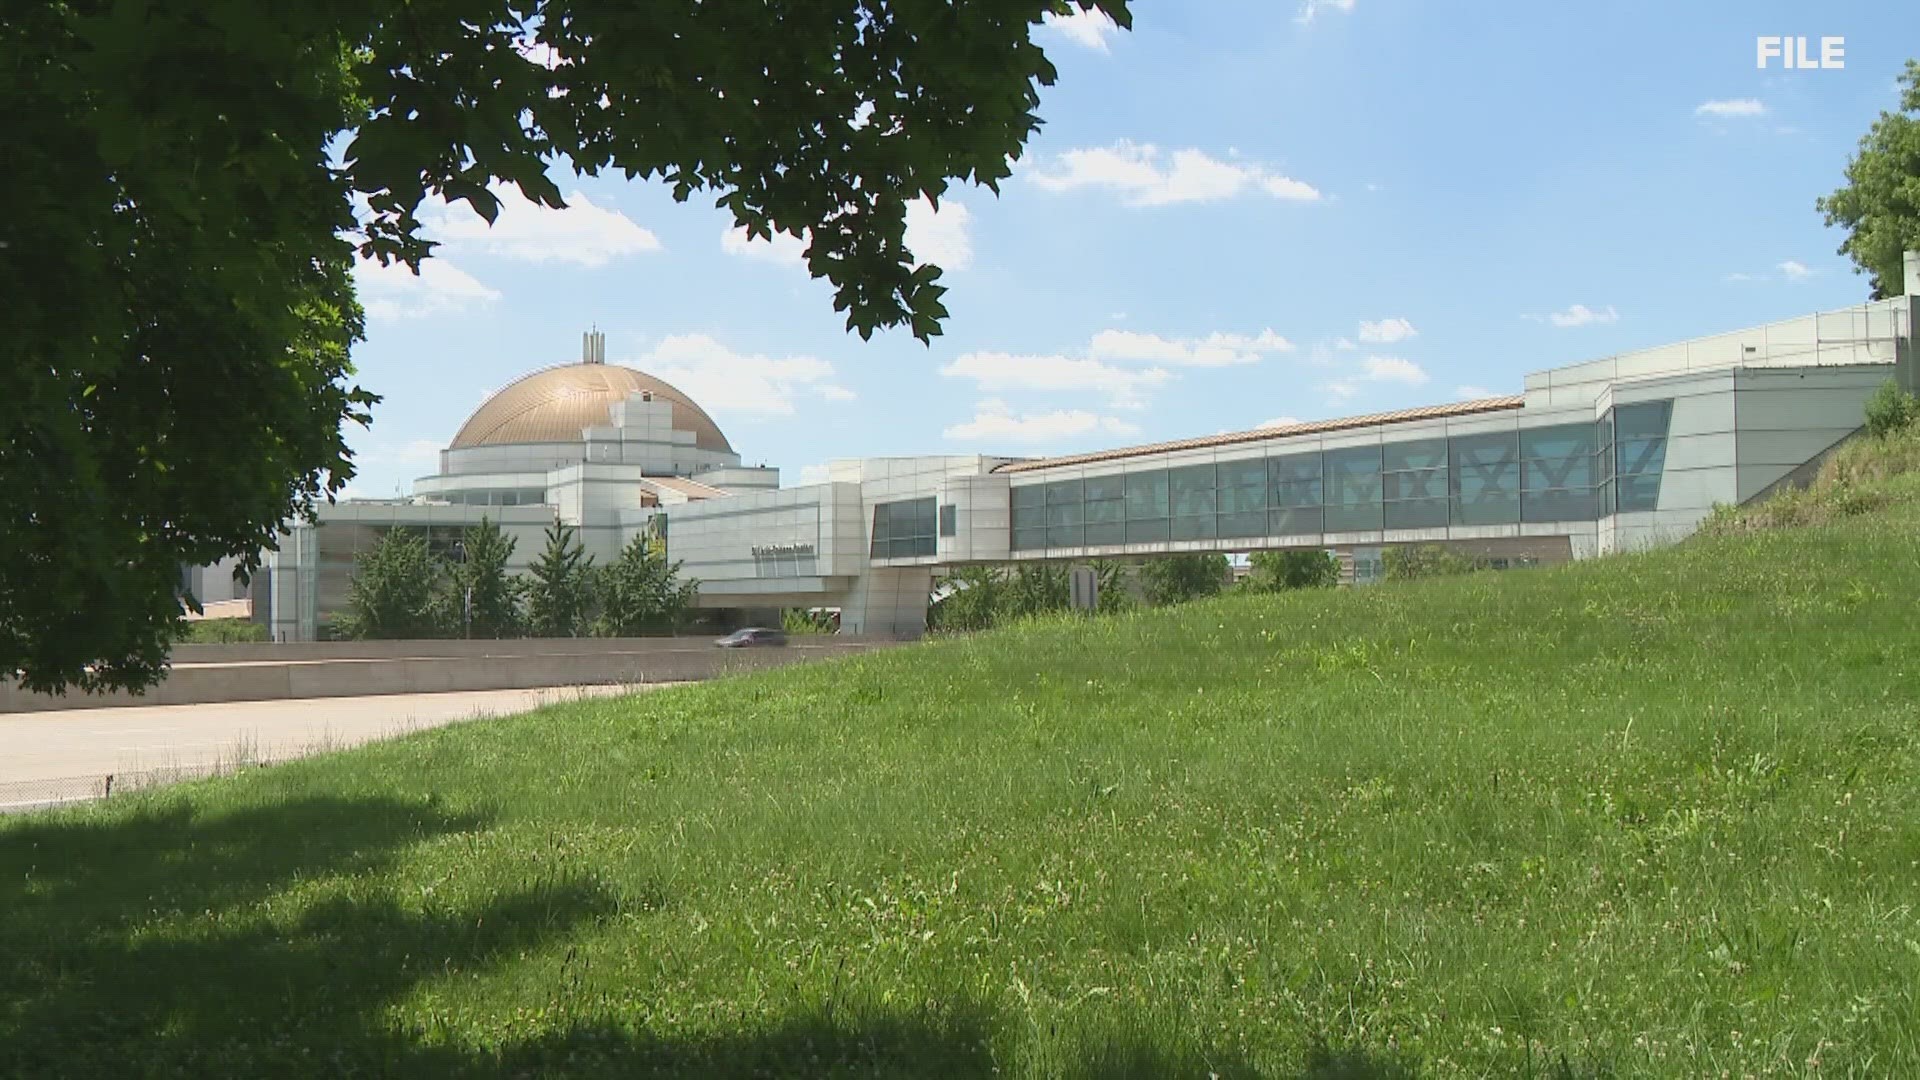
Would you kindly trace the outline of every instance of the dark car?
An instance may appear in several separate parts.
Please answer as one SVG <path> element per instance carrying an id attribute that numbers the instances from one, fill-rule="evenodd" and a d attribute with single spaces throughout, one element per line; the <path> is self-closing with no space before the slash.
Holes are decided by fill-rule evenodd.
<path id="1" fill-rule="evenodd" d="M 779 647 L 787 645 L 787 636 L 782 630 L 763 628 L 744 628 L 717 640 L 715 646 L 726 648 Z"/>

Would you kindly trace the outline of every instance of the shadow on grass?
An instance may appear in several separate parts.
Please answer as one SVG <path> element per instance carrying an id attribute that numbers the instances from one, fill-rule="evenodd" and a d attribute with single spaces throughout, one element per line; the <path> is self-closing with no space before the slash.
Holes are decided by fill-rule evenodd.
<path id="1" fill-rule="evenodd" d="M 55 818 L 15 823 L 0 835 L 0 1076 L 325 1075 L 475 1078 L 685 1076 L 988 1077 L 1009 1072 L 992 1050 L 1002 1026 L 989 1008 L 961 1005 L 909 1010 L 856 1008 L 784 1018 L 777 1025 L 675 1039 L 565 1020 L 574 1003 L 565 989 L 488 1020 L 500 1041 L 488 1048 L 471 1047 L 472 1017 L 460 1017 L 461 1046 L 441 1039 L 430 1015 L 411 1009 L 403 1026 L 394 1005 L 422 984 L 475 976 L 562 941 L 627 909 L 656 907 L 663 897 L 623 898 L 597 882 L 556 878 L 500 887 L 475 904 L 458 907 L 397 895 L 383 874 L 413 844 L 490 827 L 486 815 L 449 812 L 432 799 L 305 797 L 209 812 L 180 797 L 130 816 Z M 1072 1078 L 1251 1077 L 1266 1075 L 1234 1055 L 1177 1051 L 1125 1041 L 1077 1048 L 1065 1067 L 1041 1071 Z M 1412 1073 L 1365 1057 L 1321 1055 L 1303 1075 L 1312 1080 L 1398 1080 Z M 558 1033 L 524 1037 L 524 1031 L 557 1028 Z"/>

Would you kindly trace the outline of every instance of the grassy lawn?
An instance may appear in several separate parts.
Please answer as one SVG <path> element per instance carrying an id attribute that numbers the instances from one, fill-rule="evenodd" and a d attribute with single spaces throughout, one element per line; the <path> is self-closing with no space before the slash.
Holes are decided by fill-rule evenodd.
<path id="1" fill-rule="evenodd" d="M 1348 592 L 1232 599 L 1084 624 L 1058 622 L 636 697 L 570 704 L 101 806 L 0 823 L 0 1073 L 39 1076 L 923 1075 L 1289 1077 L 1920 1075 L 1920 506 L 1909 483 L 1891 506 L 1823 525 L 1709 538 L 1648 555 Z"/>

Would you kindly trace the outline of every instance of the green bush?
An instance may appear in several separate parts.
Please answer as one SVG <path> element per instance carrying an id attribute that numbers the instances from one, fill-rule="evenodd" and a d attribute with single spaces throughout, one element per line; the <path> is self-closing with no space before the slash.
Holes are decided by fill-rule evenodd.
<path id="1" fill-rule="evenodd" d="M 1894 379 L 1890 378 L 1869 398 L 1865 406 L 1865 422 L 1868 433 L 1876 438 L 1884 438 L 1910 428 L 1920 416 L 1920 400 L 1900 388 Z"/>
<path id="2" fill-rule="evenodd" d="M 1254 593 L 1273 593 L 1298 589 L 1329 588 L 1338 585 L 1341 565 L 1332 553 L 1322 549 L 1299 549 L 1293 550 L 1255 552 L 1250 558 L 1250 572 L 1240 585 L 1242 591 Z"/>
<path id="3" fill-rule="evenodd" d="M 406 639 L 438 636 L 443 613 L 438 610 L 445 567 L 431 552 L 426 536 L 417 529 L 399 527 L 388 529 L 371 549 L 358 553 L 350 584 L 347 610 L 335 621 L 342 636 L 353 639 Z"/>
<path id="4" fill-rule="evenodd" d="M 1410 580 L 1470 573 L 1479 568 L 1478 562 L 1474 559 L 1437 544 L 1419 545 L 1387 548 L 1382 557 L 1387 580 Z"/>
<path id="5" fill-rule="evenodd" d="M 833 613 L 822 610 L 796 609 L 785 609 L 782 613 L 782 630 L 790 636 L 831 634 L 837 631 L 837 618 Z"/>
<path id="6" fill-rule="evenodd" d="M 1230 571 L 1226 555 L 1193 553 L 1165 556 L 1149 560 L 1143 565 L 1141 573 L 1147 600 L 1155 606 L 1164 606 L 1217 595 L 1225 589 Z"/>
<path id="7" fill-rule="evenodd" d="M 242 618 L 211 618 L 186 622 L 180 636 L 175 639 L 178 644 L 207 644 L 253 642 L 264 642 L 269 640 L 266 626 Z"/>
<path id="8" fill-rule="evenodd" d="M 593 627 L 596 636 L 615 637 L 670 634 L 687 622 L 697 594 L 698 581 L 679 579 L 680 563 L 671 563 L 643 536 L 636 536 L 615 560 L 593 575 L 601 612 Z"/>

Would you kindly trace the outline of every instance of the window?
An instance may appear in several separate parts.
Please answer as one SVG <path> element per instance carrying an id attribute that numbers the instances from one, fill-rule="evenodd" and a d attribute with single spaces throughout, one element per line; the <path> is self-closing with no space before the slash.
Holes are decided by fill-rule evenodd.
<path id="1" fill-rule="evenodd" d="M 1047 547 L 1054 548 L 1082 546 L 1085 504 L 1084 503 L 1084 484 L 1077 479 L 1048 484 L 1046 488 L 1046 503 Z"/>
<path id="2" fill-rule="evenodd" d="M 1671 416 L 1671 400 L 1618 406 L 1612 413 L 1615 443 L 1612 457 L 1613 471 L 1617 486 L 1617 508 L 1621 511 L 1647 511 L 1657 508 L 1661 480 L 1664 470 L 1664 457 Z"/>
<path id="3" fill-rule="evenodd" d="M 1387 444 L 1383 447 L 1383 487 L 1385 527 L 1389 529 L 1420 529 L 1445 527 L 1449 523 L 1448 472 L 1448 442 L 1444 437 Z"/>
<path id="4" fill-rule="evenodd" d="M 1125 475 L 1126 537 L 1128 543 L 1166 542 L 1170 535 L 1168 474 L 1164 469 L 1130 474 Z"/>
<path id="5" fill-rule="evenodd" d="M 1381 483 L 1382 453 L 1378 446 L 1330 450 L 1324 454 L 1326 500 L 1325 531 L 1332 532 L 1380 530 L 1383 525 L 1381 506 Z"/>
<path id="6" fill-rule="evenodd" d="M 1269 492 L 1271 531 L 1273 535 L 1315 534 L 1323 531 L 1321 457 L 1319 453 L 1285 455 L 1268 459 Z"/>
<path id="7" fill-rule="evenodd" d="M 1012 548 L 1016 551 L 1044 549 L 1046 545 L 1045 496 L 1046 485 L 1013 486 L 1010 491 L 1013 538 Z"/>
<path id="8" fill-rule="evenodd" d="M 939 514 L 939 537 L 957 537 L 957 504 L 947 504 L 940 507 Z"/>
<path id="9" fill-rule="evenodd" d="M 1213 539 L 1216 535 L 1216 481 L 1215 466 L 1209 464 L 1168 470 L 1167 477 L 1171 518 L 1171 540 Z"/>
<path id="10" fill-rule="evenodd" d="M 870 557 L 877 559 L 924 557 L 935 555 L 937 548 L 936 531 L 937 521 L 936 498 L 927 498 L 875 504 Z"/>
<path id="11" fill-rule="evenodd" d="M 1072 547 L 1410 529 L 1589 521 L 1607 512 L 1653 509 L 1657 505 L 1671 413 L 1670 400 L 1619 406 L 1596 422 L 1306 452 L 1013 487 L 1012 540 L 1014 551 Z"/>
<path id="12" fill-rule="evenodd" d="M 1586 423 L 1524 430 L 1519 434 L 1522 463 L 1522 520 L 1533 523 L 1592 520 L 1597 516 L 1598 502 L 1593 489 L 1593 460 L 1597 430 L 1594 424 Z"/>
<path id="13" fill-rule="evenodd" d="M 1092 478 L 1085 481 L 1084 543 L 1089 546 L 1117 545 L 1126 543 L 1126 493 L 1124 477 L 1116 476 Z"/>
<path id="14" fill-rule="evenodd" d="M 1266 462 L 1263 457 L 1245 460 L 1220 463 L 1217 468 L 1218 535 L 1223 538 L 1261 537 L 1269 534 L 1267 507 L 1268 488 Z"/>
<path id="15" fill-rule="evenodd" d="M 1456 437 L 1450 440 L 1451 476 L 1453 491 L 1452 520 L 1455 525 L 1476 526 L 1519 523 L 1521 473 L 1517 432 L 1497 433 Z"/>

